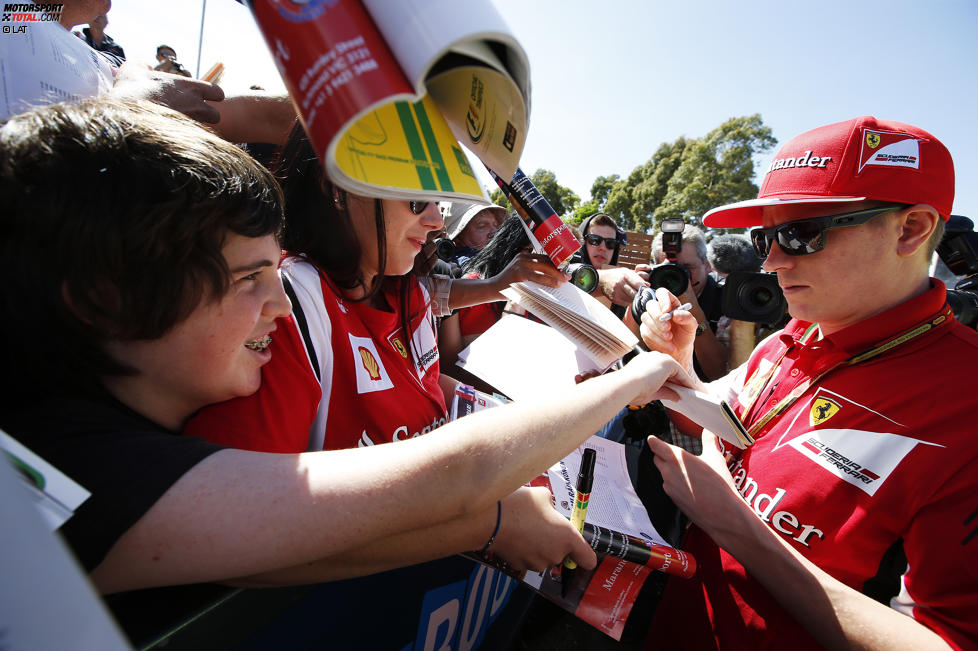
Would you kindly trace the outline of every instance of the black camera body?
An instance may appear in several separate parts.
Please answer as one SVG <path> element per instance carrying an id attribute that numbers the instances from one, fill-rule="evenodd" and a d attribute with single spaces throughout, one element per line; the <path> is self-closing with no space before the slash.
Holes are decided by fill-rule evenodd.
<path id="1" fill-rule="evenodd" d="M 776 274 L 760 272 L 731 272 L 724 281 L 721 297 L 721 309 L 723 314 L 731 319 L 773 325 L 778 324 L 784 317 L 787 311 L 787 302 L 778 283 Z"/>
<path id="2" fill-rule="evenodd" d="M 649 281 L 653 289 L 664 287 L 677 297 L 684 293 L 688 289 L 690 277 L 688 270 L 675 263 L 682 249 L 682 232 L 686 226 L 682 219 L 664 219 L 660 226 L 662 234 L 662 249 L 667 261 L 653 266 L 649 274 Z"/>
<path id="3" fill-rule="evenodd" d="M 452 262 L 454 259 L 456 251 L 456 245 L 452 240 L 446 237 L 440 237 L 433 240 L 435 247 L 435 253 L 438 258 L 446 262 Z"/>
<path id="4" fill-rule="evenodd" d="M 958 215 L 951 215 L 945 229 L 945 233 L 937 249 L 938 255 L 951 272 L 959 276 L 967 276 L 956 283 L 955 288 L 947 290 L 947 301 L 958 321 L 973 329 L 978 323 L 978 233 L 974 233 L 974 224 L 971 219 Z"/>

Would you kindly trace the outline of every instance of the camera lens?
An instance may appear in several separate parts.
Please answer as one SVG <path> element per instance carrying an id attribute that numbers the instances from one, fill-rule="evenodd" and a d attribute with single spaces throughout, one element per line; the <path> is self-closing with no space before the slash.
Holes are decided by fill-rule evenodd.
<path id="1" fill-rule="evenodd" d="M 786 311 L 787 305 L 774 274 L 747 272 L 732 272 L 727 277 L 723 285 L 721 300 L 721 309 L 724 315 L 737 320 L 771 324 L 779 323 Z"/>
<path id="2" fill-rule="evenodd" d="M 686 269 L 677 265 L 668 263 L 664 263 L 653 267 L 650 273 L 649 282 L 653 288 L 664 287 L 677 297 L 684 293 L 688 287 L 689 281 L 689 276 Z"/>
<path id="3" fill-rule="evenodd" d="M 766 287 L 761 286 L 752 288 L 748 296 L 748 300 L 750 304 L 761 309 L 767 309 L 774 297 L 773 293 Z"/>
<path id="4" fill-rule="evenodd" d="M 454 243 L 451 239 L 445 238 L 438 238 L 434 240 L 435 246 L 435 253 L 438 258 L 446 262 L 451 262 L 455 256 L 456 248 Z"/>
<path id="5" fill-rule="evenodd" d="M 973 291 L 954 289 L 952 290 L 947 290 L 947 302 L 957 320 L 969 327 L 974 327 L 978 322 L 978 296 Z"/>
<path id="6" fill-rule="evenodd" d="M 571 276 L 570 282 L 586 293 L 592 294 L 598 283 L 598 274 L 595 268 L 591 265 L 580 263 L 573 263 L 567 266 L 566 270 Z"/>

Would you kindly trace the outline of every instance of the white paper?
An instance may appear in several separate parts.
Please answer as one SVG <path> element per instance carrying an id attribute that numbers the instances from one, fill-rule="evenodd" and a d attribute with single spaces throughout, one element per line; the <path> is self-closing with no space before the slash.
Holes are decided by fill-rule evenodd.
<path id="1" fill-rule="evenodd" d="M 108 61 L 89 47 L 86 43 L 55 22 L 18 23 L 26 30 L 20 33 L 0 35 L 0 119 L 26 111 L 35 106 L 64 101 L 74 101 L 100 95 L 111 87 L 114 75 Z"/>
<path id="2" fill-rule="evenodd" d="M 547 470 L 555 498 L 555 506 L 560 513 L 570 518 L 574 499 L 576 483 L 584 448 L 593 448 L 596 453 L 595 473 L 585 522 L 642 538 L 648 542 L 671 547 L 662 537 L 652 524 L 647 511 L 634 489 L 628 473 L 624 445 L 597 436 L 593 436 L 572 453 Z"/>
<path id="3" fill-rule="evenodd" d="M 619 318 L 600 302 L 570 283 L 563 283 L 556 289 L 532 282 L 519 282 L 500 292 L 509 300 L 529 311 L 573 341 L 590 356 L 596 366 L 603 371 L 627 354 L 638 342 L 637 338 Z"/>
<path id="4" fill-rule="evenodd" d="M 575 376 L 585 371 L 600 370 L 593 360 L 568 339 L 552 328 L 523 317 L 506 314 L 458 355 L 458 365 L 483 380 L 513 400 L 531 400 L 543 395 L 552 395 L 554 387 L 574 387 Z"/>
<path id="5" fill-rule="evenodd" d="M 679 412 L 705 429 L 712 432 L 725 441 L 741 449 L 745 448 L 750 442 L 741 440 L 741 436 L 736 427 L 729 422 L 724 415 L 720 403 L 720 398 L 672 383 L 666 384 L 679 394 L 680 398 L 678 402 L 662 398 L 662 403 L 669 409 Z"/>
<path id="6" fill-rule="evenodd" d="M 48 524 L 50 531 L 54 531 L 72 516 L 74 512 L 90 495 L 88 491 L 0 429 L 0 449 L 10 456 L 14 466 L 20 468 L 19 492 L 28 500 L 35 504 Z"/>
<path id="7" fill-rule="evenodd" d="M 131 648 L 60 537 L 49 530 L 49 525 L 17 486 L 17 474 L 8 463 L 4 455 L 0 455 L 0 541 L 0 629 L 0 648 L 14 650 L 41 649 L 93 649 L 111 651 Z"/>

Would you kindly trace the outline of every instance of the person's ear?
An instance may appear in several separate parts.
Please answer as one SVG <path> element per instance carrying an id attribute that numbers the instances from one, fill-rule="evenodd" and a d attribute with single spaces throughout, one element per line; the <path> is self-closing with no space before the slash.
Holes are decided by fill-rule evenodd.
<path id="1" fill-rule="evenodd" d="M 934 207 L 927 204 L 917 204 L 898 212 L 898 221 L 899 233 L 897 241 L 897 254 L 902 257 L 909 257 L 917 253 L 921 248 L 925 246 L 941 218 Z"/>

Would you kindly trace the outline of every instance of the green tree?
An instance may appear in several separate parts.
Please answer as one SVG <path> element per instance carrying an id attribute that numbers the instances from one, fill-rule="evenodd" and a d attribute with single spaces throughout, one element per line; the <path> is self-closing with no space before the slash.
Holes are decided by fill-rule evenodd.
<path id="1" fill-rule="evenodd" d="M 618 174 L 597 177 L 593 183 L 590 191 L 592 200 L 595 201 L 597 205 L 602 207 L 615 184 L 621 179 Z"/>
<path id="2" fill-rule="evenodd" d="M 755 154 L 770 150 L 778 143 L 759 115 L 730 119 L 702 138 L 689 144 L 683 152 L 679 165 L 669 179 L 666 192 L 654 214 L 656 227 L 666 217 L 679 217 L 692 224 L 700 225 L 703 214 L 713 207 L 756 197 L 759 188 L 753 183 Z"/>
<path id="3" fill-rule="evenodd" d="M 573 224 L 573 216 L 581 201 L 580 197 L 569 188 L 562 186 L 558 183 L 554 172 L 540 168 L 529 178 L 554 210 L 556 214 L 569 219 Z M 512 211 L 512 204 L 507 198 L 501 189 L 497 188 L 490 192 L 490 198 L 492 202 Z"/>
<path id="4" fill-rule="evenodd" d="M 575 225 L 579 225 L 588 217 L 598 212 L 602 211 L 601 205 L 596 199 L 592 198 L 586 202 L 581 203 L 571 214 L 565 216 L 564 220 L 568 223 Z"/>
<path id="5" fill-rule="evenodd" d="M 512 211 L 513 209 L 512 205 L 502 190 L 498 187 L 497 187 L 491 191 L 489 195 L 492 202 L 493 203 L 507 209 L 507 211 Z"/>
<path id="6" fill-rule="evenodd" d="M 626 229 L 640 231 L 655 231 L 664 217 L 680 217 L 689 223 L 699 225 L 703 214 L 715 206 L 756 197 L 757 187 L 753 182 L 755 155 L 768 151 L 776 144 L 769 127 L 764 125 L 759 114 L 729 119 L 702 138 L 696 139 L 681 137 L 671 143 L 663 143 L 646 163 L 635 168 L 627 178 L 612 180 L 602 209 L 616 219 Z M 592 189 L 592 195 L 605 191 L 612 177 L 598 177 Z"/>
<path id="7" fill-rule="evenodd" d="M 556 175 L 552 171 L 540 168 L 536 170 L 530 178 L 536 187 L 548 202 L 557 214 L 562 216 L 572 212 L 580 204 L 581 198 L 569 188 L 560 185 L 557 181 Z"/>

